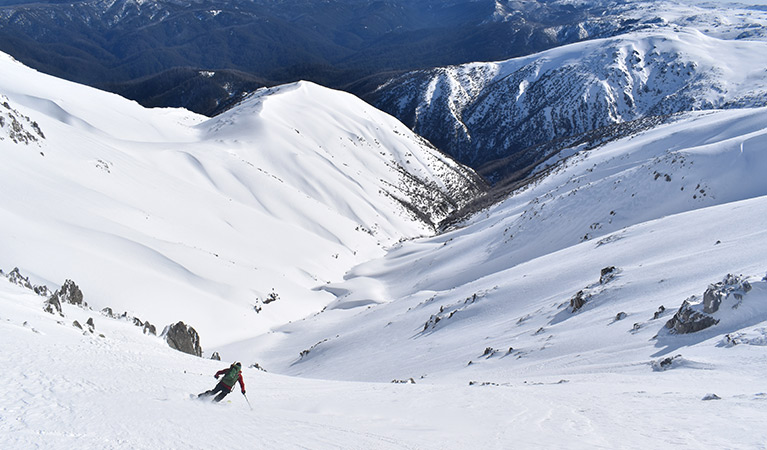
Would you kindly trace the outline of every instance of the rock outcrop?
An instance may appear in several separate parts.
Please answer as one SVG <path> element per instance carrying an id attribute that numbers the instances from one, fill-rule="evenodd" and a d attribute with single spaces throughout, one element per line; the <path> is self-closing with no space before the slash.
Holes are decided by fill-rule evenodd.
<path id="1" fill-rule="evenodd" d="M 68 303 L 80 307 L 87 308 L 87 304 L 84 300 L 83 294 L 81 290 L 73 281 L 68 279 L 62 286 L 62 287 L 54 292 L 51 299 L 56 298 L 59 302 Z"/>
<path id="2" fill-rule="evenodd" d="M 179 351 L 200 357 L 202 356 L 202 349 L 200 343 L 200 337 L 194 328 L 185 324 L 181 320 L 175 324 L 169 325 L 165 328 L 161 335 L 170 347 Z"/>
<path id="3" fill-rule="evenodd" d="M 721 320 L 714 315 L 719 312 L 724 302 L 728 303 L 731 309 L 737 309 L 740 305 L 745 294 L 752 290 L 751 284 L 744 277 L 728 274 L 721 282 L 710 285 L 704 293 L 702 299 L 693 296 L 683 302 L 680 308 L 665 325 L 674 334 L 684 334 L 697 332 L 717 324 Z"/>

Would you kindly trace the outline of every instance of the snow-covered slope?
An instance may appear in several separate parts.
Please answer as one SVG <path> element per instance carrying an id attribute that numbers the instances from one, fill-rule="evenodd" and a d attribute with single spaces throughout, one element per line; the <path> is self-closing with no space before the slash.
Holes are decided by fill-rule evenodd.
<path id="1" fill-rule="evenodd" d="M 703 109 L 764 106 L 767 102 L 767 38 L 767 12 L 726 7 L 697 8 L 661 2 L 650 4 L 630 4 L 628 14 L 637 30 L 610 38 L 576 43 L 526 57 L 491 63 L 475 63 L 409 73 L 394 79 L 379 88 L 374 104 L 398 117 L 414 130 L 460 160 L 477 167 L 486 162 L 516 154 L 541 143 L 576 135 L 605 126 L 646 117 Z M 526 155 L 523 161 L 540 159 L 548 155 Z"/>
<path id="2" fill-rule="evenodd" d="M 37 283 L 55 288 L 69 278 L 79 284 L 91 305 L 132 312 L 160 326 L 183 319 L 201 332 L 204 347 L 251 335 L 320 309 L 332 298 L 314 287 L 336 280 L 352 265 L 383 253 L 385 247 L 406 238 L 431 234 L 440 219 L 481 191 L 476 175 L 441 155 L 397 121 L 352 96 L 306 82 L 258 92 L 227 113 L 211 120 L 182 110 L 148 110 L 119 97 L 37 73 L 0 54 L 0 160 L 0 237 L 0 265 L 6 272 L 17 266 Z M 265 306 L 269 294 L 280 299 Z"/>
<path id="3" fill-rule="evenodd" d="M 727 348 L 725 335 L 763 336 L 767 316 L 764 275 L 767 271 L 767 156 L 767 108 L 691 113 L 685 119 L 590 151 L 582 151 L 549 171 L 545 176 L 450 232 L 436 237 L 404 243 L 381 259 L 354 268 L 345 282 L 328 287 L 340 297 L 327 310 L 300 323 L 291 324 L 266 337 L 230 348 L 234 353 L 251 351 L 253 359 L 278 372 L 312 377 L 380 381 L 399 379 L 506 381 L 535 376 L 564 377 L 610 373 L 627 374 L 651 372 L 650 362 L 682 354 L 695 369 L 729 370 L 735 365 L 744 370 L 764 370 L 763 348 Z M 700 299 L 709 284 L 720 282 L 728 273 L 748 277 L 755 289 L 745 295 L 741 309 L 723 313 L 729 318 L 709 329 L 689 336 L 666 335 L 664 324 L 691 295 Z M 762 336 L 748 342 L 763 342 Z"/>
<path id="4" fill-rule="evenodd" d="M 0 54 L 0 269 L 0 448 L 451 448 L 761 448 L 767 440 L 764 379 L 767 357 L 767 107 L 716 109 L 679 114 L 673 121 L 595 148 L 575 147 L 535 168 L 536 178 L 508 198 L 435 237 L 434 224 L 480 190 L 472 173 L 445 159 L 396 120 L 347 95 L 304 82 L 258 92 L 227 114 L 210 120 L 181 110 L 146 110 L 121 98 L 37 74 Z M 134 317 L 114 318 L 98 312 L 106 305 L 160 326 L 183 319 L 200 330 L 206 353 L 219 349 L 225 363 L 181 354 L 134 325 Z M 63 315 L 43 312 L 45 298 L 24 287 L 14 266 L 36 283 L 55 287 L 68 277 L 79 283 L 92 310 L 64 303 Z M 189 396 L 214 386 L 212 375 L 236 359 L 242 361 L 251 410 L 237 390 L 221 405 L 198 402 Z M 645 32 L 661 47 L 682 40 L 711 43 L 709 53 L 738 62 L 753 42 L 726 42 L 681 28 L 675 35 Z M 728 74 L 721 102 L 749 98 L 744 87 L 764 79 L 755 70 Z"/>
<path id="5" fill-rule="evenodd" d="M 0 435 L 0 448 L 94 449 L 220 448 L 285 450 L 290 449 L 377 449 L 556 448 L 592 448 L 602 446 L 639 449 L 652 445 L 682 448 L 758 448 L 767 438 L 763 429 L 765 393 L 752 390 L 763 381 L 763 365 L 739 366 L 748 355 L 758 362 L 761 348 L 745 345 L 721 351 L 740 357 L 714 370 L 693 361 L 680 369 L 654 373 L 648 366 L 637 366 L 632 374 L 601 374 L 597 377 L 567 375 L 568 382 L 547 374 L 527 374 L 503 379 L 504 384 L 430 383 L 419 380 L 416 385 L 312 380 L 265 373 L 245 364 L 244 377 L 249 404 L 237 389 L 219 405 L 193 400 L 189 396 L 214 387 L 213 374 L 229 364 L 179 353 L 125 321 L 110 319 L 66 304 L 64 319 L 40 311 L 41 296 L 0 279 Z M 93 317 L 96 332 L 82 331 L 71 324 L 76 320 L 82 324 Z M 716 393 L 722 400 L 700 402 L 707 393 Z M 635 417 L 642 417 L 641 423 L 631 423 Z"/>
<path id="6" fill-rule="evenodd" d="M 326 287 L 340 296 L 325 311 L 262 336 L 221 348 L 224 362 L 206 360 L 174 351 L 127 320 L 107 318 L 95 311 L 64 304 L 64 317 L 41 311 L 44 297 L 0 278 L 0 445 L 4 448 L 212 448 L 458 448 L 645 448 L 649 446 L 691 448 L 759 448 L 767 440 L 764 379 L 767 332 L 767 187 L 763 175 L 767 162 L 767 109 L 696 112 L 677 122 L 576 155 L 551 169 L 537 182 L 444 235 L 402 243 L 383 258 L 356 267 L 345 282 Z M 212 374 L 236 358 L 244 361 L 247 393 L 253 412 L 237 390 L 220 405 L 197 402 L 188 396 L 213 387 Z M 666 325 L 680 306 L 713 299 L 721 299 L 715 325 L 692 334 L 672 334 Z"/>

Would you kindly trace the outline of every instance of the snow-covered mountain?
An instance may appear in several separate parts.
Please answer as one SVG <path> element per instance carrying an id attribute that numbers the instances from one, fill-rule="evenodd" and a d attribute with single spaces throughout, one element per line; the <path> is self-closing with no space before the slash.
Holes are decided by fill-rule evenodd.
<path id="1" fill-rule="evenodd" d="M 682 120 L 587 151 L 580 151 L 504 201 L 480 213 L 450 232 L 401 244 L 383 258 L 355 268 L 343 283 L 328 286 L 339 298 L 322 313 L 299 324 L 288 325 L 272 336 L 231 349 L 234 353 L 252 351 L 252 358 L 279 372 L 313 377 L 383 381 L 413 377 L 504 379 L 521 373 L 559 375 L 588 371 L 597 366 L 626 370 L 675 351 L 706 354 L 728 333 L 747 332 L 767 320 L 761 292 L 752 304 L 757 309 L 740 322 L 701 333 L 706 339 L 652 339 L 686 298 L 702 295 L 708 285 L 722 280 L 728 273 L 761 278 L 767 273 L 767 177 L 767 108 L 690 113 Z M 576 312 L 570 303 L 579 293 L 588 301 Z M 265 351 L 270 340 L 279 342 L 273 351 Z M 487 346 L 497 350 L 493 355 L 481 355 Z M 662 304 L 661 320 L 651 320 Z M 626 312 L 626 320 L 614 321 L 619 312 Z M 308 349 L 318 345 L 302 358 L 299 349 Z"/>
<path id="2" fill-rule="evenodd" d="M 36 282 L 54 288 L 71 278 L 82 288 L 92 305 L 130 312 L 161 326 L 181 319 L 193 325 L 203 336 L 203 346 L 226 342 L 321 309 L 333 296 L 313 288 L 338 279 L 353 265 L 383 253 L 385 248 L 403 239 L 432 234 L 439 220 L 481 192 L 482 183 L 473 173 L 445 157 L 397 121 L 352 96 L 304 82 L 258 92 L 227 113 L 210 120 L 183 110 L 148 110 L 119 97 L 37 73 L 2 55 L 0 89 L 0 184 L 4 196 L 0 206 L 0 267 L 7 272 L 16 267 Z M 280 300 L 264 306 L 269 295 Z M 221 331 L 222 320 L 230 326 Z"/>
<path id="3" fill-rule="evenodd" d="M 218 347 L 226 363 L 178 353 L 128 320 L 109 318 L 93 310 L 64 303 L 63 317 L 42 311 L 45 296 L 35 295 L 15 273 L 0 275 L 0 444 L 5 448 L 154 448 L 160 447 L 307 448 L 589 448 L 600 447 L 639 449 L 652 445 L 688 448 L 758 448 L 767 440 L 764 383 L 767 310 L 767 183 L 767 108 L 689 113 L 675 122 L 587 151 L 580 149 L 567 160 L 542 171 L 537 181 L 445 234 L 400 243 L 380 259 L 372 249 L 344 280 L 323 287 L 336 297 L 324 311 L 264 333 L 253 327 L 242 333 L 257 337 Z M 81 207 L 79 216 L 46 214 L 34 204 L 54 207 L 39 194 L 47 186 L 47 194 L 62 203 L 59 213 L 76 204 L 60 192 L 81 196 L 106 216 L 119 211 L 126 227 L 148 219 L 155 234 L 173 233 L 178 242 L 197 242 L 201 234 L 219 244 L 210 216 L 232 224 L 229 233 L 237 232 L 236 215 L 225 215 L 205 198 L 216 190 L 194 187 L 202 166 L 221 191 L 229 185 L 221 171 L 233 168 L 210 160 L 231 157 L 210 142 L 193 155 L 202 163 L 193 170 L 177 162 L 159 178 L 142 177 L 155 197 L 140 196 L 151 215 L 134 217 L 126 206 L 95 199 L 76 178 L 56 179 L 58 192 L 51 194 L 52 168 L 14 164 L 4 172 L 2 255 L 29 253 L 39 267 L 66 263 L 70 274 L 87 260 L 72 249 L 150 265 L 125 273 L 110 293 L 117 300 L 136 278 L 149 293 L 167 283 L 192 286 L 153 300 L 147 311 L 164 311 L 169 300 L 189 306 L 196 279 L 155 281 L 135 276 L 139 269 L 169 272 L 160 258 L 137 258 L 124 238 L 112 239 L 85 231 L 89 210 Z M 46 146 L 60 130 L 47 114 L 18 104 L 3 122 L 20 124 L 1 142 L 4 160 L 44 161 L 80 145 L 104 153 L 98 132 L 84 135 L 94 140 Z M 275 127 L 281 106 L 298 117 L 304 110 L 288 106 L 284 92 L 253 99 L 251 111 L 197 124 L 193 130 L 243 153 L 250 132 L 264 137 L 261 120 Z M 126 128 L 116 127 L 122 151 L 102 174 L 106 177 L 138 164 L 138 155 L 153 163 L 163 151 L 192 152 L 201 142 L 168 143 L 189 136 L 174 128 L 140 130 L 148 136 L 140 153 Z M 244 361 L 248 403 L 236 390 L 220 405 L 201 403 L 188 396 L 213 387 L 215 373 L 235 358 Z M 172 186 L 179 186 L 172 200 L 188 207 L 181 192 L 191 188 L 201 213 L 174 229 L 158 227 L 158 199 Z M 154 244 L 176 260 L 221 276 L 238 265 L 230 250 L 216 258 L 201 248 L 175 252 Z M 241 323 L 219 316 L 220 304 L 205 298 L 211 318 L 207 334 L 234 335 Z M 283 266 L 306 264 L 296 255 L 315 251 L 298 240 L 283 249 L 294 261 L 268 261 Z M 191 121 L 176 111 L 146 111 L 122 118 L 153 114 L 157 124 Z M 80 158 L 67 165 L 62 154 L 54 161 L 59 170 L 99 170 Z M 711 327 L 688 334 L 675 333 L 681 319 Z M 93 307 L 103 300 L 89 278 L 83 292 Z M 280 299 L 263 307 L 263 315 L 291 298 L 280 289 Z M 306 128 L 269 136 L 282 139 L 309 134 Z M 103 113 L 103 120 L 123 102 L 106 95 L 100 102 L 117 102 Z M 119 229 L 105 220 L 92 223 L 117 236 Z M 8 191 L 8 179 L 18 181 L 27 190 Z M 284 88 L 293 93 L 305 88 L 336 95 L 309 85 Z M 107 281 L 113 261 L 102 259 Z M 243 255 L 254 244 L 239 238 Z M 74 111 L 78 105 L 62 102 L 61 108 Z M 270 203 L 273 215 L 286 209 Z M 297 270 L 285 276 L 301 282 Z M 96 115 L 91 123 L 107 128 Z M 69 253 L 59 254 L 69 238 Z M 140 166 L 151 173 L 157 164 Z"/>
<path id="4" fill-rule="evenodd" d="M 762 13 L 722 16 L 723 25 L 701 33 L 681 26 L 672 34 L 640 21 L 644 31 L 552 52 L 540 63 L 550 76 L 592 55 L 597 62 L 614 61 L 613 75 L 592 86 L 595 92 L 622 92 L 631 97 L 608 108 L 621 121 L 655 101 L 646 80 L 676 84 L 676 101 L 712 108 L 599 129 L 606 138 L 561 140 L 558 155 L 540 157 L 529 179 L 507 197 L 437 234 L 437 223 L 484 191 L 474 173 L 445 157 L 396 119 L 349 95 L 304 82 L 258 91 L 226 113 L 211 119 L 178 109 L 147 109 L 119 97 L 37 73 L 0 54 L 0 414 L 0 448 L 221 448 L 311 449 L 622 448 L 762 448 L 767 441 L 764 379 L 767 357 L 767 107 L 757 107 L 764 94 L 764 50 L 757 41 L 731 39 L 737 31 L 758 35 L 760 28 L 737 29 Z M 178 352 L 147 330 L 146 319 L 159 328 L 182 319 L 201 332 L 204 359 Z M 247 398 L 235 390 L 221 405 L 197 401 L 193 395 L 215 386 L 212 375 L 235 359 L 243 362 Z M 676 52 L 685 65 L 662 69 L 659 57 Z M 620 55 L 602 59 L 598 47 Z M 510 12 L 501 1 L 496 20 Z M 688 71 L 701 82 L 688 87 Z M 216 350 L 224 360 L 207 359 Z"/>
<path id="5" fill-rule="evenodd" d="M 609 38 L 576 43 L 526 57 L 491 63 L 473 63 L 410 73 L 394 79 L 379 88 L 373 103 L 396 116 L 418 133 L 463 162 L 478 167 L 491 161 L 506 158 L 510 167 L 504 173 L 513 172 L 548 157 L 552 148 L 534 148 L 541 144 L 575 136 L 609 125 L 691 110 L 762 106 L 767 104 L 767 38 L 767 13 L 756 10 L 694 8 L 660 2 L 635 5 L 626 13 L 635 20 L 631 26 L 639 30 Z M 496 181 L 502 176 L 494 167 L 482 171 Z"/>
<path id="6" fill-rule="evenodd" d="M 0 50 L 43 72 L 115 92 L 149 106 L 181 106 L 210 116 L 223 110 L 245 93 L 260 87 L 306 79 L 362 95 L 396 72 L 482 60 L 496 60 L 529 54 L 571 42 L 612 35 L 633 25 L 625 21 L 615 1 L 572 2 L 568 0 L 527 1 L 505 0 L 329 0 L 325 1 L 297 0 L 80 0 L 75 2 L 20 0 L 0 1 Z"/>

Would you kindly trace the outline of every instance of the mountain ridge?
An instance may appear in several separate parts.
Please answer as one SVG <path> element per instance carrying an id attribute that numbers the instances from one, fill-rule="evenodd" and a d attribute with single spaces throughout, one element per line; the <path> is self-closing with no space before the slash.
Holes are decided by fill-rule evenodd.
<path id="1" fill-rule="evenodd" d="M 282 2 L 229 0 L 135 2 L 131 0 L 90 0 L 78 2 L 33 3 L 0 7 L 0 50 L 15 55 L 19 60 L 44 72 L 118 93 L 140 101 L 143 105 L 184 107 L 209 115 L 216 114 L 244 94 L 260 87 L 307 79 L 334 88 L 343 88 L 361 95 L 368 89 L 367 77 L 377 79 L 387 73 L 482 59 L 495 59 L 525 54 L 569 42 L 614 32 L 623 26 L 619 16 L 603 17 L 611 2 L 572 5 L 568 2 L 507 2 L 506 8 L 514 8 L 516 13 L 495 19 L 497 4 L 494 0 L 463 0 L 416 2 L 397 0 L 378 2 L 336 0 L 320 3 L 296 0 Z"/>
<path id="2" fill-rule="evenodd" d="M 378 107 L 398 117 L 410 127 L 459 160 L 481 170 L 494 183 L 534 162 L 546 160 L 552 153 L 528 154 L 547 142 L 569 138 L 617 123 L 699 109 L 753 107 L 767 104 L 764 72 L 765 39 L 756 31 L 745 39 L 738 39 L 740 27 L 735 25 L 709 29 L 705 34 L 695 28 L 653 18 L 665 10 L 649 10 L 638 26 L 647 28 L 613 37 L 571 44 L 537 54 L 499 62 L 473 63 L 410 73 L 388 81 L 369 100 Z M 500 168 L 491 168 L 490 162 L 508 158 L 512 162 Z M 744 19 L 756 23 L 767 18 L 756 15 Z M 736 25 L 736 18 L 747 13 L 730 12 Z M 514 164 L 513 157 L 520 159 L 520 164 Z"/>
<path id="3" fill-rule="evenodd" d="M 341 276 L 353 261 L 367 258 L 402 239 L 433 233 L 439 221 L 485 188 L 475 173 L 451 161 L 395 120 L 350 95 L 306 82 L 261 91 L 213 120 L 178 109 L 148 109 L 118 96 L 37 73 L 0 54 L 3 76 L 0 87 L 6 106 L 0 106 L 0 151 L 4 160 L 2 184 L 9 197 L 0 207 L 3 220 L 1 234 L 15 238 L 3 240 L 0 265 L 19 268 L 37 282 L 54 286 L 68 278 L 74 279 L 98 306 L 130 311 L 155 323 L 178 319 L 179 312 L 204 335 L 224 318 L 232 322 L 231 332 L 208 334 L 209 343 L 225 340 L 228 333 L 239 334 L 301 316 L 324 307 L 327 294 L 312 289 Z M 276 291 L 282 299 L 257 313 L 268 294 Z M 22 131 L 35 140 L 12 139 Z M 221 312 L 213 317 L 206 312 L 212 308 Z"/>

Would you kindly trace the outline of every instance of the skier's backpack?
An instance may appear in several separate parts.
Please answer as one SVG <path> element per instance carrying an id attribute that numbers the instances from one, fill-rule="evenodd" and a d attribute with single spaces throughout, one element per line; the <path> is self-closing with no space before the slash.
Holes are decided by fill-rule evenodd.
<path id="1" fill-rule="evenodd" d="M 227 372 L 222 379 L 222 382 L 229 387 L 233 387 L 237 381 L 239 377 L 241 370 L 241 366 L 236 364 L 232 364 Z"/>

